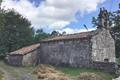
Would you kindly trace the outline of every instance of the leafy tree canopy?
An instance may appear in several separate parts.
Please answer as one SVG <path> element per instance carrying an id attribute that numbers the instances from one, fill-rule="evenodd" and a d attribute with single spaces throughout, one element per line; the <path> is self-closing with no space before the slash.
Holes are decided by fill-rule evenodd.
<path id="1" fill-rule="evenodd" d="M 1 20 L 3 21 L 1 25 L 0 23 L 1 26 L 2 24 L 2 27 L 0 27 L 0 38 L 1 36 L 0 41 L 0 53 L 4 53 L 13 51 L 26 45 L 30 44 L 32 42 L 32 38 L 34 34 L 33 32 L 33 28 L 30 27 L 31 25 L 30 21 L 29 21 L 18 13 L 13 10 L 3 10 L 3 11 L 0 15 L 3 15 L 3 19 L 0 19 Z"/>
<path id="2" fill-rule="evenodd" d="M 38 31 L 37 29 L 34 37 L 34 41 L 35 43 L 40 41 L 44 39 L 49 37 L 51 35 L 48 33 L 46 33 L 42 30 L 44 29 L 38 29 Z"/>

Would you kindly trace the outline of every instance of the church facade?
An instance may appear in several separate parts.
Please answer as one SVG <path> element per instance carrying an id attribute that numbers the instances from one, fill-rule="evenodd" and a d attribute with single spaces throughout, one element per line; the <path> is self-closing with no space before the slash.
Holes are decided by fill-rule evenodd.
<path id="1" fill-rule="evenodd" d="M 116 62 L 115 51 L 115 42 L 110 33 L 108 20 L 107 17 L 107 11 L 101 9 L 99 16 L 99 23 L 98 27 L 95 31 L 85 32 L 75 34 L 60 36 L 55 37 L 41 41 L 40 45 L 41 45 L 39 53 L 40 58 L 39 59 L 39 63 L 49 64 L 58 65 L 65 65 L 73 67 L 78 67 L 95 68 L 104 70 L 107 72 L 114 73 L 114 72 L 117 68 Z"/>
<path id="2" fill-rule="evenodd" d="M 111 72 L 115 70 L 116 69 L 116 65 L 115 48 L 115 44 L 114 40 L 111 35 L 109 31 L 110 30 L 102 29 L 98 29 L 94 31 L 88 32 L 86 32 L 75 34 L 63 36 L 55 37 L 51 39 L 45 40 L 40 43 L 41 45 L 39 53 L 40 58 L 39 59 L 39 63 L 58 65 L 76 67 L 84 67 L 88 68 L 90 67 L 100 69 L 102 69 L 106 71 Z"/>

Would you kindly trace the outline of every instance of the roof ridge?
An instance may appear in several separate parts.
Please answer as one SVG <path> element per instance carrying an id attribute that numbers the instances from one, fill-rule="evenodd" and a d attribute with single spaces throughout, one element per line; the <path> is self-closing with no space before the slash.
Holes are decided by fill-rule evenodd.
<path id="1" fill-rule="evenodd" d="M 40 42 L 48 41 L 61 40 L 74 39 L 82 38 L 89 37 L 89 36 L 87 35 L 92 34 L 90 33 L 94 31 L 90 31 L 86 32 L 83 32 L 72 34 L 63 35 L 57 36 L 50 38 L 45 39 Z M 71 36 L 71 37 L 70 38 L 70 36 Z M 78 36 L 78 37 L 77 38 L 77 36 Z"/>

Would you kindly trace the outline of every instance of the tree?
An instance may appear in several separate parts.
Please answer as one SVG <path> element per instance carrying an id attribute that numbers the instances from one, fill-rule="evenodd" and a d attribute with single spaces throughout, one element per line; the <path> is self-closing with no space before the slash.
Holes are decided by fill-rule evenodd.
<path id="1" fill-rule="evenodd" d="M 43 29 L 38 29 L 35 34 L 34 39 L 34 43 L 38 42 L 44 39 L 53 37 L 58 36 L 66 35 L 66 34 L 65 30 L 64 33 L 63 31 L 61 35 L 58 31 L 52 31 L 52 33 L 50 34 L 43 31 Z"/>
<path id="2" fill-rule="evenodd" d="M 111 26 L 111 32 L 115 39 L 116 45 L 115 43 L 116 49 L 116 56 L 119 57 L 120 57 L 120 9 L 116 11 L 111 13 L 110 16 L 110 20 L 111 24 L 110 22 Z"/>
<path id="3" fill-rule="evenodd" d="M 4 22 L 4 15 L 3 14 L 4 10 L 2 8 L 1 10 L 1 6 L 2 0 L 0 0 L 0 23 L 0 27 L 2 27 Z"/>
<path id="4" fill-rule="evenodd" d="M 35 36 L 34 37 L 34 41 L 35 43 L 40 41 L 44 39 L 49 37 L 49 34 L 44 32 L 43 29 L 38 29 L 36 32 Z"/>
<path id="5" fill-rule="evenodd" d="M 66 32 L 64 30 L 61 35 L 66 35 Z"/>
<path id="6" fill-rule="evenodd" d="M 3 25 L 4 23 L 3 27 L 0 27 L 0 53 L 4 53 L 13 51 L 22 47 L 31 43 L 32 43 L 32 39 L 34 34 L 33 32 L 33 28 L 30 27 L 31 25 L 30 21 L 29 21 L 18 13 L 13 10 L 6 10 L 8 11 L 3 10 L 5 11 L 1 14 L 4 15 L 4 21 Z"/>
<path id="7" fill-rule="evenodd" d="M 43 29 L 39 29 L 35 32 L 38 34 L 43 34 L 44 33 Z"/>
<path id="8" fill-rule="evenodd" d="M 0 0 L 0 6 L 2 2 L 2 1 L 3 0 Z"/>
<path id="9" fill-rule="evenodd" d="M 61 34 L 59 32 L 54 30 L 55 31 L 52 31 L 51 35 L 52 37 L 59 36 Z"/>
<path id="10" fill-rule="evenodd" d="M 4 19 L 4 14 L 3 14 L 4 13 L 4 10 L 3 9 L 1 9 L 1 3 L 2 3 L 2 0 L 0 0 L 0 32 L 1 32 L 1 30 L 4 26 L 5 19 Z M 3 56 L 4 54 L 2 52 L 5 51 L 5 47 L 2 47 L 2 45 L 0 44 L 0 56 Z M 2 38 L 1 33 L 0 33 L 0 38 Z M 1 57 L 0 58 L 1 58 Z"/>

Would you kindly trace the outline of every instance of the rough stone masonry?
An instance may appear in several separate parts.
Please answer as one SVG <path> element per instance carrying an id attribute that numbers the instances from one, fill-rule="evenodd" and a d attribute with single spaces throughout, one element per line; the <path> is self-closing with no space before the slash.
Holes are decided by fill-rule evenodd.
<path id="1" fill-rule="evenodd" d="M 115 73 L 117 69 L 115 53 L 115 43 L 113 38 L 112 37 L 110 33 L 109 26 L 108 14 L 107 10 L 103 8 L 104 9 L 100 9 L 99 18 L 98 16 L 99 23 L 97 29 L 94 31 L 88 32 L 84 32 L 75 34 L 60 36 L 55 37 L 48 39 L 46 39 L 40 42 L 41 47 L 39 49 L 39 63 L 46 64 L 61 65 L 65 65 L 73 67 L 79 67 L 94 68 L 101 69 L 107 72 L 114 73 Z"/>

